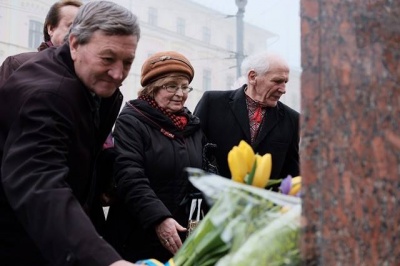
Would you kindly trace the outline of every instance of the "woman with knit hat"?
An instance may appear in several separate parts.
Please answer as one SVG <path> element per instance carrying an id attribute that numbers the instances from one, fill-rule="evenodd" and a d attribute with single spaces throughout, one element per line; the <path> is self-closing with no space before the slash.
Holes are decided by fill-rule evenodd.
<path id="1" fill-rule="evenodd" d="M 108 231 L 105 237 L 125 259 L 132 261 L 153 258 L 165 262 L 175 254 L 182 244 L 185 235 L 188 218 L 183 201 L 186 195 L 193 189 L 189 182 L 185 167 L 202 167 L 202 149 L 205 142 L 205 138 L 200 128 L 200 121 L 184 105 L 191 89 L 190 84 L 194 76 L 194 69 L 186 57 L 174 51 L 167 51 L 154 54 L 144 62 L 141 72 L 141 83 L 143 87 L 138 94 L 138 99 L 132 100 L 127 103 L 116 122 L 114 133 L 115 148 L 119 154 L 116 159 L 114 167 L 114 178 L 118 200 L 110 208 L 107 219 Z"/>

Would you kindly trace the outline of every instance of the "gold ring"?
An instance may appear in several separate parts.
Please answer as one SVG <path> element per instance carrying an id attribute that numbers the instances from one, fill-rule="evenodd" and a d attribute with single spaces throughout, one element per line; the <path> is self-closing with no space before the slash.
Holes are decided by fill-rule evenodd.
<path id="1" fill-rule="evenodd" d="M 169 243 L 168 239 L 164 239 L 164 245 L 168 244 Z"/>

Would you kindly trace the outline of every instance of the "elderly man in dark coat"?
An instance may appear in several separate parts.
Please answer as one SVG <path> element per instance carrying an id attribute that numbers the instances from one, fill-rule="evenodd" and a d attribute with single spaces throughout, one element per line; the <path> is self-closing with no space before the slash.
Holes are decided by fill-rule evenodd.
<path id="1" fill-rule="evenodd" d="M 194 114 L 200 118 L 201 126 L 209 141 L 217 145 L 216 156 L 220 174 L 230 179 L 230 172 L 227 161 L 227 153 L 243 139 L 251 145 L 255 152 L 261 155 L 272 153 L 272 166 L 271 179 L 281 179 L 289 175 L 295 176 L 299 174 L 299 113 L 278 100 L 286 91 L 286 86 L 289 76 L 289 68 L 286 62 L 277 55 L 265 53 L 248 57 L 242 64 L 242 69 L 248 82 L 237 90 L 221 91 L 206 91 L 195 109 Z"/>

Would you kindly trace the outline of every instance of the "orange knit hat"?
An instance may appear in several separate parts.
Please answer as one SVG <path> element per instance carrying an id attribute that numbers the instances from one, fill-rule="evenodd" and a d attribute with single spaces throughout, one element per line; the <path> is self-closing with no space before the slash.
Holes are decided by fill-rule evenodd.
<path id="1" fill-rule="evenodd" d="M 188 77 L 190 83 L 194 76 L 194 69 L 191 64 L 186 57 L 179 53 L 174 51 L 165 51 L 156 53 L 150 56 L 144 63 L 141 70 L 141 84 L 143 87 L 154 81 L 167 75 L 171 73 L 176 72 L 180 73 Z"/>

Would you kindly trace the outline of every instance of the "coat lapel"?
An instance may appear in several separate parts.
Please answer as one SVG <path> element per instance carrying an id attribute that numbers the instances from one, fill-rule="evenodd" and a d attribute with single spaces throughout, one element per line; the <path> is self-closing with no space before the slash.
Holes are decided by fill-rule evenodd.
<path id="1" fill-rule="evenodd" d="M 245 136 L 246 140 L 250 143 L 250 130 L 248 114 L 244 90 L 245 84 L 241 89 L 234 91 L 229 103 L 231 108 L 231 110 L 235 117 L 239 125 Z"/>
<path id="2" fill-rule="evenodd" d="M 279 121 L 283 118 L 284 114 L 283 110 L 278 103 L 277 107 L 271 108 L 267 108 L 266 113 L 262 122 L 261 128 L 254 144 L 254 148 L 257 148 L 260 143 L 261 142 L 265 139 L 271 130 L 277 125 Z"/>

